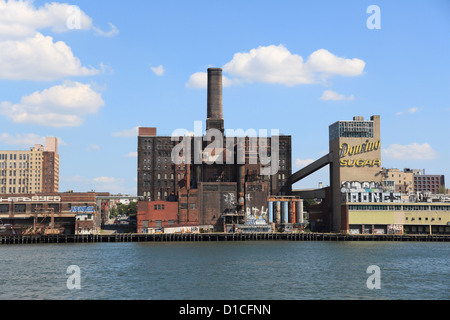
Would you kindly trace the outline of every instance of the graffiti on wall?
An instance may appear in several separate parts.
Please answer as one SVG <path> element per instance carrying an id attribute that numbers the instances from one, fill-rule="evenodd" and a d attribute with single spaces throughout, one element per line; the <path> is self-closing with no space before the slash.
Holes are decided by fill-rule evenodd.
<path id="1" fill-rule="evenodd" d="M 228 193 L 224 193 L 223 196 L 224 209 L 227 210 L 234 210 L 236 207 L 236 196 L 234 193 L 230 192 Z"/>
<path id="2" fill-rule="evenodd" d="M 345 193 L 350 192 L 383 192 L 383 188 L 381 182 L 367 181 L 362 182 L 358 181 L 343 181 L 341 185 L 341 192 Z"/>
<path id="3" fill-rule="evenodd" d="M 402 234 L 403 232 L 403 225 L 399 224 L 392 224 L 387 226 L 387 233 L 390 234 Z"/>
<path id="4" fill-rule="evenodd" d="M 265 206 L 259 207 L 251 206 L 253 207 L 246 207 L 246 211 L 245 215 L 247 223 L 248 224 L 261 224 L 266 222 L 268 217 L 268 208 L 265 208 Z"/>

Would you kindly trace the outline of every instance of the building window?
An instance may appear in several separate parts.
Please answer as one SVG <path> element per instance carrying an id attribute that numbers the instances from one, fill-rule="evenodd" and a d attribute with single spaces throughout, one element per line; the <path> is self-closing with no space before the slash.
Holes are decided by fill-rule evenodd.
<path id="1" fill-rule="evenodd" d="M 9 204 L 0 204 L 0 213 L 8 213 L 9 211 Z"/>
<path id="2" fill-rule="evenodd" d="M 26 211 L 26 204 L 15 204 L 14 212 L 17 213 L 25 213 Z"/>

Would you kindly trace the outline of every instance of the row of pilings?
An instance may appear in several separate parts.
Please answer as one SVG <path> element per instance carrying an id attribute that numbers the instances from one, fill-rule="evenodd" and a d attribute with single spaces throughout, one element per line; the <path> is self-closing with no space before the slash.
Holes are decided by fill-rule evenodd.
<path id="1" fill-rule="evenodd" d="M 381 235 L 361 234 L 355 235 L 327 233 L 199 233 L 195 234 L 191 233 L 177 234 L 141 234 L 119 233 L 117 234 L 101 234 L 79 235 L 30 235 L 0 236 L 0 244 L 36 244 L 93 243 L 113 243 L 136 242 L 193 242 L 216 241 L 254 241 L 267 240 L 302 241 L 403 241 L 450 242 L 450 235 Z"/>

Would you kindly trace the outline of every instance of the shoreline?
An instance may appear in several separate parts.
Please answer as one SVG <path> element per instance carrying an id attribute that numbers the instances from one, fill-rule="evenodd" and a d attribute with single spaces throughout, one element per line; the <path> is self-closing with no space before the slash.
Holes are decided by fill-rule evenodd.
<path id="1" fill-rule="evenodd" d="M 450 242 L 450 235 L 422 235 L 416 234 L 412 235 L 360 234 L 354 235 L 346 234 L 324 233 L 195 233 L 173 234 L 147 234 L 125 233 L 117 234 L 101 234 L 79 235 L 40 235 L 26 236 L 18 235 L 0 236 L 0 245 L 25 244 L 42 244 L 46 243 L 53 244 L 78 243 L 109 243 L 132 242 L 197 242 L 214 241 L 218 242 L 225 241 L 266 241 L 270 240 L 285 241 L 375 241 L 391 242 L 393 241 L 438 242 Z"/>

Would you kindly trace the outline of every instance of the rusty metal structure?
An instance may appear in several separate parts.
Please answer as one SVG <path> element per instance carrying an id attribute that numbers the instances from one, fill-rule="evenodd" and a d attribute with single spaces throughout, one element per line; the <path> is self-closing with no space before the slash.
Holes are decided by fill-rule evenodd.
<path id="1" fill-rule="evenodd" d="M 64 228 L 55 225 L 55 215 L 54 208 L 45 208 L 41 207 L 35 209 L 33 216 L 33 225 L 24 231 L 23 235 L 56 235 L 64 233 Z M 45 220 L 50 216 L 50 222 L 48 225 Z M 38 216 L 42 217 L 40 221 L 38 221 Z"/>

